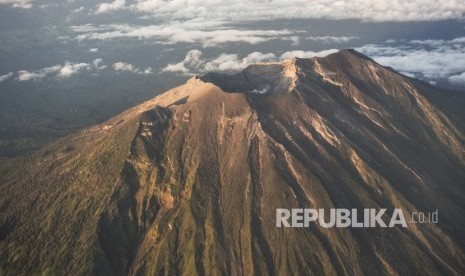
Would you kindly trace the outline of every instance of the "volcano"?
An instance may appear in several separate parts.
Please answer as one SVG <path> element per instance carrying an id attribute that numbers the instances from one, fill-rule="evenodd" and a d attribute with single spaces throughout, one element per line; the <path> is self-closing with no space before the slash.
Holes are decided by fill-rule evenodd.
<path id="1" fill-rule="evenodd" d="M 465 93 L 445 90 L 402 75 L 352 50 L 342 50 L 326 57 L 254 64 L 234 75 L 214 73 L 193 77 L 185 84 L 170 90 L 103 123 L 62 139 L 31 155 L 3 163 L 0 172 L 0 275 L 340 275 L 465 275 Z M 276 209 L 293 209 L 373 209 L 402 210 L 408 227 L 325 227 L 313 222 L 307 227 L 276 227 Z M 418 223 L 412 214 L 428 214 L 437 212 L 438 220 Z"/>

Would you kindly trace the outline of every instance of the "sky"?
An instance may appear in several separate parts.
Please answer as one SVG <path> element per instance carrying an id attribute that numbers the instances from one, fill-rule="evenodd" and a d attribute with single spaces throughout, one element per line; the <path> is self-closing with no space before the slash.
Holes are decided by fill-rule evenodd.
<path id="1" fill-rule="evenodd" d="M 120 97 L 127 92 L 136 96 L 131 104 L 145 99 L 183 82 L 194 74 L 204 74 L 211 71 L 236 72 L 255 62 L 283 60 L 298 57 L 324 56 L 343 48 L 354 48 L 385 66 L 390 66 L 403 74 L 423 80 L 435 85 L 465 91 L 465 0 L 418 0 L 406 1 L 354 0 L 350 1 L 334 0 L 265 0 L 243 1 L 209 0 L 123 0 L 106 1 L 78 0 L 53 1 L 48 0 L 0 0 L 0 97 L 15 97 L 52 90 L 61 93 L 91 95 L 96 98 L 98 93 L 107 97 Z M 127 85 L 123 85 L 114 78 L 124 79 Z"/>

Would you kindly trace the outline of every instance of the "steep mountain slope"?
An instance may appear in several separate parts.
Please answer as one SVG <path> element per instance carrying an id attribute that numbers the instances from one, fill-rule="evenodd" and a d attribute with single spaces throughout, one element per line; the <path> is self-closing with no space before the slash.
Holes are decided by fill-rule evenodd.
<path id="1" fill-rule="evenodd" d="M 465 271 L 465 136 L 464 119 L 465 96 L 436 88 L 398 74 L 351 50 L 344 50 L 324 58 L 296 59 L 280 63 L 253 64 L 237 75 L 208 74 L 191 80 L 100 125 L 64 139 L 29 157 L 15 160 L 2 166 L 0 206 L 1 274 L 191 275 L 362 275 L 382 274 L 387 275 L 425 274 L 463 275 Z M 276 226 L 276 208 L 389 208 L 402 208 L 409 227 L 381 228 L 323 228 L 314 224 L 307 228 L 280 228 Z M 439 223 L 413 224 L 411 214 L 416 211 L 430 212 L 439 211 Z"/>

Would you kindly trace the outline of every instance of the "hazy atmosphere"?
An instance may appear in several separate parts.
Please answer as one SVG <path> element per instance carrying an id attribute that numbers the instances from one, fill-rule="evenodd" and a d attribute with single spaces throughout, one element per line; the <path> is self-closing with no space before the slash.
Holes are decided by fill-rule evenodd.
<path id="1" fill-rule="evenodd" d="M 465 86 L 465 3 L 459 0 L 445 1 L 380 1 L 370 0 L 346 1 L 294 1 L 214 1 L 176 0 L 172 1 L 148 0 L 103 2 L 71 0 L 61 2 L 38 0 L 0 0 L 0 107 L 2 126 L 0 130 L 0 155 L 16 155 L 34 149 L 42 143 L 88 125 L 103 121 L 129 107 L 183 82 L 192 75 L 214 71 L 235 72 L 255 62 L 289 59 L 295 57 L 323 56 L 341 49 L 354 48 L 386 66 L 390 66 L 407 76 L 414 77 L 442 87 L 463 90 Z"/>
<path id="2" fill-rule="evenodd" d="M 2 114 L 0 134 L 0 155 L 14 155 L 34 149 L 39 139 L 31 141 L 30 137 L 43 137 L 44 142 L 88 125 L 100 122 L 131 106 L 183 82 L 192 75 L 213 71 L 236 72 L 251 63 L 287 59 L 298 57 L 324 56 L 339 49 L 354 48 L 379 62 L 408 76 L 425 80 L 431 84 L 452 89 L 465 90 L 465 23 L 463 17 L 465 6 L 462 0 L 442 1 L 378 1 L 370 0 L 348 1 L 304 1 L 214 1 L 176 0 L 172 1 L 150 0 L 104 2 L 69 0 L 63 2 L 36 0 L 0 0 L 0 110 Z"/>
<path id="3" fill-rule="evenodd" d="M 465 275 L 465 0 L 264 0 L 242 1 L 210 0 L 109 0 L 102 2 L 87 0 L 0 0 L 0 275 L 106 275 L 110 276 L 161 275 L 248 275 L 358 275 Z"/>

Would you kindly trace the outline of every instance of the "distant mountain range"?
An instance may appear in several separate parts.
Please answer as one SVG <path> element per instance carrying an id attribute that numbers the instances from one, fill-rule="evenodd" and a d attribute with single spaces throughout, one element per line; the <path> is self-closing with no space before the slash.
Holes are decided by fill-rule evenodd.
<path id="1" fill-rule="evenodd" d="M 0 165 L 0 275 L 444 275 L 465 275 L 465 94 L 441 89 L 402 75 L 352 50 L 343 50 L 326 57 L 255 64 L 234 75 L 212 73 L 191 78 L 186 84 L 172 89 L 101 124 L 64 138 L 31 155 L 11 160 Z M 276 228 L 276 212 L 278 208 L 353 209 L 402 209 L 408 227 L 380 228 L 324 228 L 315 223 L 305 228 Z M 412 223 L 412 212 L 429 213 L 438 210 L 439 223 Z"/>

